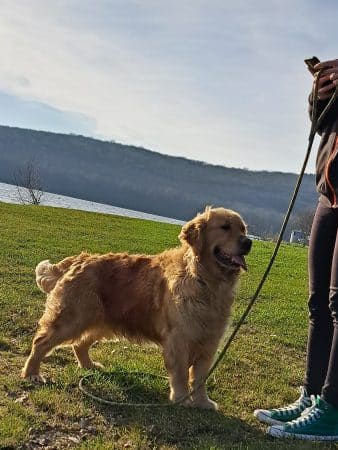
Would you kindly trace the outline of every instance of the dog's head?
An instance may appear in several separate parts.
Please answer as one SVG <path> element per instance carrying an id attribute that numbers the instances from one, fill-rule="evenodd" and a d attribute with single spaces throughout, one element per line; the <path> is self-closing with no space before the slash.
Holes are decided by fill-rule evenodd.
<path id="1" fill-rule="evenodd" d="M 215 208 L 207 207 L 203 213 L 197 215 L 195 218 L 184 225 L 179 236 L 181 242 L 189 245 L 192 249 L 195 255 L 199 257 L 201 261 L 206 262 L 213 265 L 213 269 L 219 271 L 224 271 L 239 272 L 241 268 L 245 270 L 247 269 L 245 257 L 249 252 L 251 248 L 252 242 L 246 235 L 246 226 L 240 215 L 234 211 L 222 208 Z"/>

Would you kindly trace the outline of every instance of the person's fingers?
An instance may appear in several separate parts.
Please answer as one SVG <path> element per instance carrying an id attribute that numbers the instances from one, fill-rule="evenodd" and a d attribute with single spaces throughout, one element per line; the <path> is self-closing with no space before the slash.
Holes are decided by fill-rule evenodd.
<path id="1" fill-rule="evenodd" d="M 336 72 L 334 75 L 333 73 L 330 77 L 330 78 L 332 82 L 332 84 L 334 84 L 337 88 L 338 84 L 338 75 Z"/>
<path id="2" fill-rule="evenodd" d="M 320 100 L 324 100 L 329 99 L 332 95 L 334 91 L 330 91 L 329 93 L 318 95 L 318 99 Z"/>
<path id="3" fill-rule="evenodd" d="M 336 86 L 334 83 L 334 81 L 330 78 L 332 74 L 328 74 L 330 75 L 321 76 L 317 82 L 317 78 L 314 83 L 318 82 L 318 99 L 323 100 L 329 98 L 332 94 Z"/>
<path id="4" fill-rule="evenodd" d="M 332 95 L 334 88 L 335 90 L 335 85 L 332 83 L 328 84 L 330 85 L 325 86 L 318 90 L 318 98 L 321 100 L 323 100 L 330 97 Z"/>
<path id="5" fill-rule="evenodd" d="M 314 83 L 316 83 L 318 82 L 319 89 L 326 83 L 330 81 L 331 81 L 331 77 L 330 79 L 331 74 L 327 75 L 325 75 L 320 77 L 318 81 L 317 82 L 317 77 L 315 78 Z"/>
<path id="6" fill-rule="evenodd" d="M 332 67 L 328 68 L 321 73 L 318 80 L 318 72 L 314 78 L 314 85 L 318 82 L 318 99 L 323 100 L 330 98 L 338 85 L 338 59 L 337 62 L 337 67 Z M 324 62 L 320 64 L 325 64 Z"/>
<path id="7" fill-rule="evenodd" d="M 338 59 L 333 59 L 335 60 L 332 60 L 321 62 L 317 64 L 314 66 L 316 70 L 319 70 L 326 67 L 337 67 L 338 65 Z"/>
<path id="8" fill-rule="evenodd" d="M 322 71 L 320 76 L 322 77 L 323 76 L 329 75 L 333 73 L 338 73 L 338 66 L 336 67 L 330 68 L 323 71 Z"/>
<path id="9" fill-rule="evenodd" d="M 330 84 L 323 87 L 318 90 L 318 94 L 320 95 L 325 93 L 329 91 L 334 87 L 333 83 L 330 83 Z"/>

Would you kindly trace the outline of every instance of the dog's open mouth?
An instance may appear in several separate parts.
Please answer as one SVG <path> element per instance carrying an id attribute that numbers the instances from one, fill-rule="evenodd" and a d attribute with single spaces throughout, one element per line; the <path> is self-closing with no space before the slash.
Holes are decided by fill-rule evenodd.
<path id="1" fill-rule="evenodd" d="M 222 266 L 229 269 L 238 270 L 241 268 L 246 271 L 247 271 L 247 265 L 245 260 L 244 255 L 230 255 L 221 250 L 219 247 L 216 247 L 214 251 L 215 256 L 218 263 Z"/>

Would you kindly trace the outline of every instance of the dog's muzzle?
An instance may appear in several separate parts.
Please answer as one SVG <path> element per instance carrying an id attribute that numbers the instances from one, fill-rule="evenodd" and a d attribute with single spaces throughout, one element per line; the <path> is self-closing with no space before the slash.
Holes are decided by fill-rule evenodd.
<path id="1" fill-rule="evenodd" d="M 240 249 L 241 249 L 240 253 L 244 255 L 246 255 L 250 252 L 252 245 L 252 240 L 246 237 L 247 236 L 242 236 L 240 239 Z"/>

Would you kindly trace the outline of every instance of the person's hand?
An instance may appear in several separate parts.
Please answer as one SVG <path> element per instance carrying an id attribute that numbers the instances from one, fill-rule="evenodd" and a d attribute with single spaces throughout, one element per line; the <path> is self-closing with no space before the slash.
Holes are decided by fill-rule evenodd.
<path id="1" fill-rule="evenodd" d="M 327 99 L 331 97 L 335 89 L 338 85 L 338 59 L 334 59 L 336 60 L 327 61 L 319 63 L 315 66 L 315 70 L 318 71 L 321 69 L 324 69 L 320 76 L 319 81 L 318 99 L 323 100 Z M 317 79 L 317 75 L 315 75 L 315 83 Z"/>

